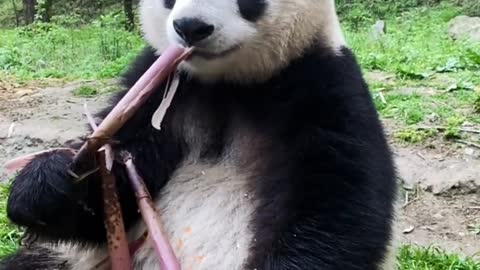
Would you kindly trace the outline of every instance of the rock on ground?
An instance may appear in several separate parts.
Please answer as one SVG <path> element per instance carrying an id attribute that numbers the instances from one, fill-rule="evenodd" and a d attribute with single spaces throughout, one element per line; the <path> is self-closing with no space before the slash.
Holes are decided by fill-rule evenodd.
<path id="1" fill-rule="evenodd" d="M 416 185 L 420 185 L 424 189 L 438 195 L 455 192 L 464 194 L 480 192 L 480 160 L 474 157 L 450 155 L 446 152 L 445 155 L 434 153 L 427 151 L 398 148 L 395 153 L 397 169 L 406 187 L 412 188 Z"/>
<path id="2" fill-rule="evenodd" d="M 462 39 L 466 38 L 476 42 L 480 42 L 480 17 L 470 17 L 462 15 L 453 19 L 450 23 L 449 30 L 449 34 L 452 38 L 457 39 Z"/>

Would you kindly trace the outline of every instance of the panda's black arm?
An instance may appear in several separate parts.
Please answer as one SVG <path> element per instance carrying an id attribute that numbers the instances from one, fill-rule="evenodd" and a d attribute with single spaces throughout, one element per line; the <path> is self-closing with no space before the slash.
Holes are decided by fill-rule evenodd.
<path id="1" fill-rule="evenodd" d="M 99 172 L 94 173 L 79 183 L 74 184 L 73 179 L 67 170 L 73 157 L 65 152 L 55 152 L 38 156 L 23 169 L 19 173 L 12 185 L 7 207 L 8 217 L 15 223 L 27 228 L 27 232 L 49 239 L 75 239 L 99 242 L 106 240 L 103 222 L 103 207 Z M 161 133 L 150 126 L 151 115 L 163 96 L 161 89 L 155 94 L 115 136 L 115 140 L 119 142 L 115 147 L 117 151 L 124 149 L 132 153 L 138 170 L 152 195 L 163 186 L 181 157 L 180 145 L 171 139 L 168 128 L 163 129 Z M 138 212 L 135 198 L 130 186 L 125 169 L 122 164 L 116 163 L 113 168 L 117 181 L 117 186 L 127 229 L 138 219 Z M 130 70 L 123 78 L 127 89 L 144 73 L 156 58 L 148 48 L 136 61 Z M 112 99 L 112 105 L 116 103 L 125 93 L 121 93 Z M 99 114 L 99 118 L 103 118 L 114 105 Z M 86 166 L 95 169 L 97 165 L 92 161 Z M 80 143 L 73 148 L 79 148 Z"/>
<path id="2" fill-rule="evenodd" d="M 16 224 L 26 227 L 28 232 L 51 239 L 78 239 L 99 242 L 104 241 L 105 233 L 103 223 L 103 207 L 101 190 L 100 186 L 101 180 L 98 172 L 91 175 L 79 183 L 74 183 L 74 178 L 70 176 L 67 170 L 72 159 L 71 155 L 61 151 L 38 156 L 19 172 L 12 184 L 7 206 L 8 217 Z M 155 195 L 167 181 L 169 175 L 180 158 L 180 152 L 175 149 L 174 143 L 159 137 L 148 138 L 141 135 L 134 141 L 121 145 L 123 149 L 128 149 L 135 158 L 135 163 L 151 194 Z M 123 216 L 127 228 L 133 224 L 138 217 L 136 200 L 123 165 L 119 163 L 115 163 L 113 168 L 123 212 Z"/>
<path id="3" fill-rule="evenodd" d="M 270 202 L 260 203 L 262 207 L 257 212 L 256 220 L 257 224 L 255 257 L 247 269 L 279 270 L 296 269 L 347 270 L 375 270 L 387 253 L 385 248 L 391 237 L 390 223 L 393 218 L 391 213 L 393 197 L 395 188 L 394 173 L 383 141 L 379 139 L 374 143 L 361 143 L 353 137 L 335 133 L 313 131 L 291 143 L 292 147 L 285 159 L 290 161 L 286 167 L 284 162 L 275 163 L 275 171 L 271 171 L 269 177 L 276 179 L 275 184 L 267 184 L 266 180 L 260 189 L 265 198 L 276 197 L 281 204 L 275 205 Z M 272 226 L 272 220 L 277 221 Z"/>
<path id="4" fill-rule="evenodd" d="M 392 210 L 396 189 L 395 172 L 388 145 L 367 88 L 363 86 L 363 81 L 343 78 L 362 78 L 337 72 L 335 65 L 330 63 L 308 68 L 318 74 L 324 68 L 335 71 L 325 79 L 320 76 L 314 83 L 308 82 L 303 91 L 300 83 L 290 87 L 297 103 L 289 110 L 275 115 L 281 141 L 278 145 L 285 145 L 285 151 L 278 147 L 272 155 L 271 166 L 258 184 L 259 197 L 268 199 L 259 202 L 254 223 L 256 227 L 254 257 L 246 269 L 280 270 L 295 269 L 346 270 L 375 270 L 386 255 L 386 248 L 391 236 L 390 224 L 393 219 Z M 337 83 L 323 87 L 323 82 L 333 80 Z M 340 62 L 342 67 L 351 65 Z"/>

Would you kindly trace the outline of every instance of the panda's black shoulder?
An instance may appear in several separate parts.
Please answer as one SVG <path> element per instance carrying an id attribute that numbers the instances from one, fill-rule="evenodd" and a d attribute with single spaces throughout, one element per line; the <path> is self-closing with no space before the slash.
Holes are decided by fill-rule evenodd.
<path id="1" fill-rule="evenodd" d="M 95 115 L 103 120 L 113 108 L 122 98 L 126 94 L 130 88 L 134 86 L 137 82 L 159 57 L 156 53 L 155 49 L 147 45 L 140 51 L 132 61 L 126 68 L 124 72 L 119 76 L 119 85 L 121 88 L 121 90 L 115 93 L 109 98 L 108 105 L 104 107 L 105 108 Z"/>
<path id="2" fill-rule="evenodd" d="M 272 107 L 278 117 L 275 122 L 285 143 L 290 144 L 295 141 L 308 152 L 311 148 L 312 155 L 321 155 L 323 150 L 330 148 L 346 158 L 345 162 L 342 166 L 350 164 L 354 167 L 362 167 L 366 170 L 384 173 L 392 184 L 384 187 L 389 190 L 388 195 L 394 191 L 393 183 L 394 173 L 389 145 L 372 96 L 354 52 L 349 48 L 343 47 L 334 53 L 323 53 L 316 50 L 311 50 L 295 61 L 278 76 L 277 81 L 271 81 L 269 86 L 272 90 L 271 96 L 284 101 Z M 315 142 L 326 145 L 316 149 Z M 301 149 L 297 149 L 300 155 L 306 156 Z"/>
<path id="3" fill-rule="evenodd" d="M 149 46 L 145 46 L 143 49 L 130 64 L 125 71 L 121 75 L 121 81 L 122 85 L 128 88 L 132 87 L 138 80 L 151 66 L 159 57 L 155 52 L 153 48 Z"/>
<path id="4" fill-rule="evenodd" d="M 324 127 L 330 127 L 334 129 L 347 126 L 342 120 L 346 121 L 351 117 L 355 118 L 357 123 L 377 123 L 376 119 L 377 115 L 369 89 L 363 77 L 362 71 L 352 50 L 344 46 L 335 53 L 323 53 L 313 52 L 305 54 L 301 59 L 291 65 L 282 77 L 287 81 L 286 85 L 291 84 L 295 90 L 292 94 L 293 98 L 298 101 L 297 106 L 313 113 L 315 113 L 309 116 L 313 119 L 321 120 Z M 336 116 L 335 119 L 328 119 L 329 116 Z"/>
<path id="5" fill-rule="evenodd" d="M 317 127 L 323 130 L 358 137 L 371 135 L 377 137 L 381 142 L 383 134 L 374 103 L 368 87 L 363 77 L 362 71 L 353 52 L 348 47 L 343 47 L 334 52 L 324 52 L 320 49 L 316 48 L 307 51 L 300 57 L 293 61 L 271 79 L 261 84 L 255 84 L 239 87 L 235 101 L 242 103 L 256 121 L 266 120 L 263 124 L 275 125 L 281 129 L 282 125 L 294 134 L 303 128 L 312 127 Z M 223 89 L 233 89 L 228 86 L 219 86 L 219 92 Z"/>

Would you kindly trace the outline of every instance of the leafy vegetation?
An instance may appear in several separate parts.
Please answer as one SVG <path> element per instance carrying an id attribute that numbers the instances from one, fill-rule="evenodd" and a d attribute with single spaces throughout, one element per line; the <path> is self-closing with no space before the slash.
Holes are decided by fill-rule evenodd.
<path id="1" fill-rule="evenodd" d="M 480 45 L 470 43 L 466 41 L 455 41 L 449 38 L 447 33 L 448 22 L 456 16 L 461 14 L 459 8 L 454 6 L 446 4 L 435 8 L 417 8 L 402 14 L 402 16 L 386 19 L 387 29 L 387 35 L 379 39 L 374 39 L 368 28 L 358 31 L 354 30 L 350 24 L 345 24 L 348 41 L 354 49 L 363 67 L 368 70 L 384 70 L 395 74 L 402 80 L 425 81 L 435 75 L 447 73 L 460 81 L 467 81 L 478 84 L 480 79 L 478 75 L 479 67 Z"/>
<path id="2" fill-rule="evenodd" d="M 365 71 L 381 71 L 392 76 L 393 80 L 370 80 L 370 84 L 377 107 L 384 118 L 390 118 L 406 126 L 403 130 L 397 132 L 396 137 L 403 141 L 411 143 L 418 143 L 434 137 L 438 134 L 442 134 L 444 138 L 454 140 L 460 137 L 458 130 L 463 124 L 480 124 L 479 104 L 480 66 L 480 44 L 462 40 L 452 40 L 447 33 L 449 21 L 461 13 L 463 9 L 450 3 L 443 3 L 433 7 L 427 7 L 423 6 L 405 11 L 400 15 L 386 18 L 387 32 L 383 37 L 373 37 L 371 27 L 363 26 L 358 29 L 356 25 L 348 21 L 344 24 L 348 41 L 356 53 L 359 61 Z M 432 125 L 446 127 L 440 132 L 432 132 L 425 130 L 416 130 L 417 125 Z M 452 124 L 452 119 L 462 119 L 457 121 Z"/>
<path id="3" fill-rule="evenodd" d="M 4 30 L 0 32 L 0 72 L 15 76 L 18 80 L 37 80 L 47 78 L 61 78 L 66 80 L 111 78 L 117 76 L 142 47 L 143 43 L 138 33 L 125 31 L 121 25 L 122 16 L 114 13 L 101 17 L 91 24 L 76 28 L 67 27 L 75 22 L 63 20 L 59 23 L 38 23 L 12 30 Z"/>
<path id="4" fill-rule="evenodd" d="M 13 225 L 9 221 L 6 214 L 6 207 L 9 189 L 10 185 L 7 183 L 0 183 L 0 256 L 8 254 L 15 251 L 21 236 L 21 231 Z"/>
<path id="5" fill-rule="evenodd" d="M 98 94 L 98 92 L 96 88 L 89 86 L 82 86 L 80 87 L 74 91 L 74 95 L 79 96 L 85 97 L 89 97 L 94 96 Z"/>
<path id="6" fill-rule="evenodd" d="M 417 7 L 434 7 L 442 3 L 448 3 L 453 4 L 459 8 L 465 14 L 473 16 L 480 14 L 480 3 L 476 0 L 455 0 L 451 1 L 433 0 L 404 0 L 400 1 L 384 0 L 337 0 L 336 2 L 338 11 L 341 17 L 350 24 L 357 26 L 364 26 L 365 24 L 372 23 L 378 19 L 391 18 L 389 17 L 400 15 L 405 12 Z"/>
<path id="7" fill-rule="evenodd" d="M 407 128 L 396 132 L 395 137 L 405 142 L 412 143 L 419 143 L 424 141 L 435 136 L 437 134 L 437 130 L 433 129 L 422 130 L 411 128 Z"/>
<path id="8" fill-rule="evenodd" d="M 400 270 L 480 270 L 480 263 L 470 258 L 465 258 L 452 254 L 448 254 L 437 248 L 428 248 L 426 249 L 408 246 L 401 248 L 398 258 L 400 267 Z"/>

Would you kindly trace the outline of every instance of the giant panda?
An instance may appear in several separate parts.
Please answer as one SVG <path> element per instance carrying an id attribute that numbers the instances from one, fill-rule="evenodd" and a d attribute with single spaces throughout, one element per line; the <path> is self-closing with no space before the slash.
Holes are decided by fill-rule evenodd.
<path id="1" fill-rule="evenodd" d="M 147 46 L 123 76 L 124 89 L 129 89 L 158 57 L 169 44 L 195 48 L 193 54 L 179 66 L 180 80 L 177 93 L 160 129 L 152 127 L 151 118 L 163 97 L 165 86 L 161 86 L 139 111 L 116 135 L 114 147 L 118 150 L 125 149 L 132 153 L 136 164 L 149 189 L 183 269 L 190 270 L 387 270 L 394 269 L 395 170 L 388 142 L 356 58 L 344 39 L 333 0 L 143 0 L 140 5 L 141 24 Z M 99 174 L 94 173 L 80 183 L 75 183 L 66 168 L 72 160 L 71 153 L 60 151 L 38 156 L 19 172 L 12 185 L 7 208 L 8 218 L 25 229 L 30 242 L 1 261 L 1 269 L 17 270 L 46 269 L 69 270 L 108 269 L 108 264 L 102 263 L 108 254 L 105 242 Z M 130 241 L 139 238 L 145 230 L 124 167 L 117 162 L 114 167 L 125 224 Z M 135 270 L 159 269 L 155 252 L 147 242 L 133 256 Z M 98 114 L 99 122 L 122 96 L 124 92 L 113 97 L 111 104 Z M 91 161 L 84 166 L 95 169 L 96 163 Z"/>

